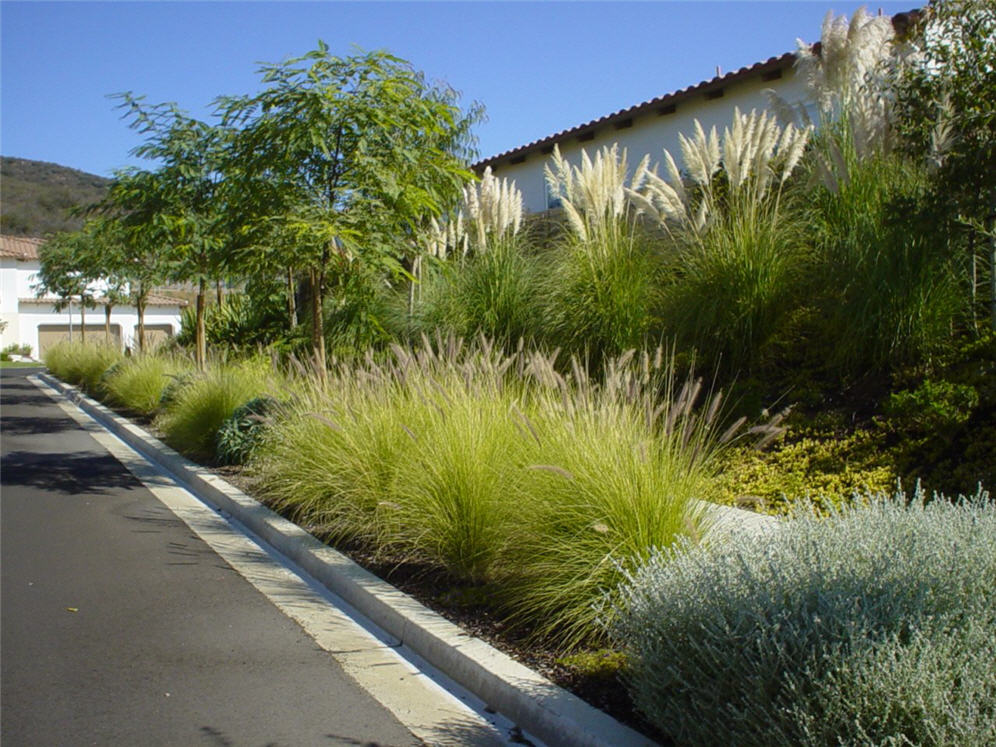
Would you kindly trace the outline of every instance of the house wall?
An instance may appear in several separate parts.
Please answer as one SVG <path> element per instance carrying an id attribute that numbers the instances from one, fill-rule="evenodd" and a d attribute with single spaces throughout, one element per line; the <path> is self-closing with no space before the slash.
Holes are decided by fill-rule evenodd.
<path id="1" fill-rule="evenodd" d="M 78 340 L 81 321 L 79 304 L 73 304 L 71 312 L 68 308 L 58 313 L 52 305 L 31 303 L 22 303 L 19 322 L 19 338 L 8 340 L 5 333 L 3 345 L 13 342 L 31 345 L 35 358 L 41 351 L 40 346 L 39 329 L 56 325 L 64 327 L 71 325 L 74 330 L 73 340 Z M 138 315 L 134 306 L 116 306 L 112 308 L 111 324 L 120 327 L 122 348 L 137 349 Z M 146 310 L 144 319 L 146 327 L 168 328 L 170 335 L 178 334 L 180 326 L 180 313 L 178 307 L 150 306 Z M 105 318 L 104 306 L 88 309 L 85 315 L 88 340 L 97 331 L 95 339 L 102 341 Z M 68 332 L 64 335 L 68 340 Z"/>
<path id="2" fill-rule="evenodd" d="M 768 109 L 768 101 L 763 91 L 770 88 L 790 104 L 806 103 L 808 99 L 804 80 L 790 67 L 783 70 L 781 79 L 764 82 L 760 74 L 726 85 L 722 97 L 709 100 L 703 92 L 677 103 L 675 113 L 661 115 L 651 110 L 634 117 L 631 127 L 620 129 L 608 122 L 597 126 L 594 138 L 583 143 L 573 136 L 558 143 L 561 154 L 573 164 L 579 164 L 582 150 L 586 150 L 590 156 L 602 147 L 616 143 L 627 150 L 627 159 L 631 172 L 645 155 L 650 154 L 651 164 L 662 161 L 664 149 L 668 149 L 680 167 L 682 163 L 678 133 L 692 134 L 694 120 L 698 119 L 707 132 L 714 125 L 719 133 L 730 124 L 735 106 L 745 113 L 753 109 Z M 536 150 L 528 153 L 524 162 L 511 165 L 507 158 L 491 166 L 494 175 L 514 180 L 522 195 L 527 212 L 541 212 L 549 208 L 543 167 L 551 157 Z"/>
<path id="3" fill-rule="evenodd" d="M 34 356 L 40 352 L 39 327 L 47 325 L 63 325 L 68 327 L 71 319 L 73 328 L 78 330 L 81 320 L 79 303 L 74 303 L 71 308 L 55 311 L 54 299 L 24 300 L 34 298 L 40 264 L 38 260 L 24 260 L 4 257 L 0 259 L 0 320 L 7 323 L 0 335 L 0 348 L 11 344 L 30 345 Z M 111 324 L 120 326 L 122 347 L 136 348 L 138 312 L 133 306 L 116 306 L 112 308 Z M 174 336 L 180 329 L 180 310 L 178 306 L 149 305 L 145 311 L 145 325 L 168 328 Z M 85 313 L 88 335 L 92 325 L 99 325 L 102 340 L 105 313 L 103 305 L 87 309 Z M 103 282 L 91 283 L 91 289 L 98 293 L 106 287 Z"/>

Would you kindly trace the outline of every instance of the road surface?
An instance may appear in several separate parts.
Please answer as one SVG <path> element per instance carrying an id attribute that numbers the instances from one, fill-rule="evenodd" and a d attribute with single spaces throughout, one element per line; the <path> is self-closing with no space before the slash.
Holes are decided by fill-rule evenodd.
<path id="1" fill-rule="evenodd" d="M 338 745 L 410 745 L 422 743 L 388 710 L 355 683 L 334 658 L 229 565 L 55 403 L 27 379 L 30 369 L 3 369 L 2 376 L 0 503 L 2 582 L 2 738 L 5 747 L 24 745 Z"/>

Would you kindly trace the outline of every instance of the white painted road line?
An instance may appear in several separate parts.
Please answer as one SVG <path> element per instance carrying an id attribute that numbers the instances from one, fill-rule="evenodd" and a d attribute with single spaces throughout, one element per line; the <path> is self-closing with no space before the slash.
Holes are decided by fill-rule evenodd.
<path id="1" fill-rule="evenodd" d="M 297 622 L 365 690 L 386 707 L 414 735 L 431 745 L 493 745 L 522 743 L 523 736 L 507 718 L 485 712 L 485 705 L 470 693 L 447 680 L 404 647 L 362 624 L 346 603 L 321 586 L 292 571 L 290 563 L 250 537 L 156 467 L 39 378 L 32 375 L 29 379 L 130 471 L 151 492 L 210 547 L 286 615 Z M 528 739 L 533 744 L 541 744 L 536 738 Z"/>

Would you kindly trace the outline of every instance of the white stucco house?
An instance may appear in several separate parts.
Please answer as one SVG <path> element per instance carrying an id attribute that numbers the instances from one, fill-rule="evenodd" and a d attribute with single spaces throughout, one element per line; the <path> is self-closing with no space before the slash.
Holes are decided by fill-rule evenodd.
<path id="1" fill-rule="evenodd" d="M 55 308 L 56 297 L 52 296 L 37 298 L 35 288 L 40 265 L 38 250 L 43 241 L 39 239 L 0 235 L 0 327 L 0 348 L 13 344 L 30 346 L 33 356 L 39 358 L 48 347 L 61 340 L 80 340 L 81 311 L 78 302 L 60 311 Z M 146 345 L 177 333 L 180 327 L 181 308 L 188 302 L 161 295 L 150 294 L 145 314 Z M 137 347 L 138 310 L 132 305 L 113 305 L 111 312 L 111 340 L 124 349 Z M 85 333 L 88 340 L 103 341 L 105 337 L 105 317 L 106 301 L 99 295 L 103 285 L 99 282 L 92 285 L 97 294 L 96 307 L 85 309 Z"/>
<path id="2" fill-rule="evenodd" d="M 679 133 L 692 134 L 694 120 L 698 119 L 707 132 L 714 125 L 720 133 L 730 124 L 735 106 L 743 113 L 769 108 L 769 99 L 765 92 L 768 88 L 790 105 L 802 104 L 814 122 L 818 120 L 816 105 L 809 95 L 804 77 L 795 71 L 796 52 L 790 52 L 698 83 L 549 135 L 477 162 L 471 167 L 480 175 L 489 165 L 495 176 L 513 180 L 523 196 L 524 208 L 531 213 L 539 213 L 556 206 L 556 198 L 548 193 L 544 176 L 544 168 L 555 145 L 559 147 L 561 155 L 573 164 L 579 164 L 582 149 L 592 155 L 601 148 L 616 143 L 626 150 L 631 169 L 648 153 L 652 164 L 662 162 L 665 148 L 680 162 Z M 891 21 L 901 34 L 918 11 L 894 15 Z M 812 48 L 819 54 L 819 43 Z"/>

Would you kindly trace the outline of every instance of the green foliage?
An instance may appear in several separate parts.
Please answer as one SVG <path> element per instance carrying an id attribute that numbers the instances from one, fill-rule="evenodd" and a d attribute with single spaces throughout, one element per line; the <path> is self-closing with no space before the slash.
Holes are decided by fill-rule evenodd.
<path id="1" fill-rule="evenodd" d="M 667 333 L 674 336 L 683 349 L 698 351 L 704 365 L 728 372 L 756 371 L 765 354 L 766 348 L 784 328 L 786 320 L 800 302 L 802 285 L 809 259 L 800 235 L 801 223 L 784 209 L 780 212 L 762 204 L 751 207 L 733 205 L 717 219 L 702 236 L 674 255 L 665 292 L 663 316 Z"/>
<path id="2" fill-rule="evenodd" d="M 175 358 L 144 354 L 140 354 L 123 360 L 107 371 L 102 382 L 102 387 L 109 401 L 144 416 L 154 415 L 164 405 L 170 402 L 169 397 L 164 398 L 167 387 L 176 382 L 178 376 L 191 368 L 189 362 Z"/>
<path id="3" fill-rule="evenodd" d="M 826 188 L 817 188 L 810 203 L 816 238 L 816 258 L 812 269 L 813 293 L 821 312 L 817 338 L 832 367 L 846 375 L 872 370 L 885 371 L 929 361 L 952 344 L 952 327 L 967 307 L 965 289 L 942 237 L 911 226 L 905 205 L 922 193 L 925 171 L 896 155 L 860 158 L 832 132 L 824 135 L 819 145 L 842 153 L 842 170 Z"/>
<path id="4" fill-rule="evenodd" d="M 98 176 L 50 163 L 3 156 L 0 160 L 0 180 L 2 184 L 2 200 L 0 204 L 0 230 L 7 235 L 38 237 L 56 233 L 77 231 L 82 228 L 83 218 L 73 216 L 70 211 L 98 202 L 105 194 L 110 180 Z"/>
<path id="5" fill-rule="evenodd" d="M 846 506 L 855 495 L 888 491 L 899 475 L 896 454 L 888 450 L 884 432 L 875 428 L 856 429 L 849 433 L 841 433 L 838 429 L 792 426 L 783 440 L 766 450 L 758 450 L 749 446 L 738 446 L 726 452 L 722 467 L 722 501 L 774 513 L 790 512 L 801 501 L 811 500 L 822 506 Z"/>
<path id="6" fill-rule="evenodd" d="M 904 390 L 890 394 L 884 408 L 885 415 L 894 421 L 897 427 L 929 432 L 949 429 L 967 421 L 971 415 L 972 411 L 979 403 L 979 395 L 974 387 L 941 380 L 937 381 L 926 379 L 914 390 Z"/>
<path id="7" fill-rule="evenodd" d="M 204 369 L 207 355 L 202 320 L 207 284 L 219 278 L 232 234 L 230 220 L 234 219 L 223 190 L 223 170 L 230 130 L 188 117 L 173 103 L 146 106 L 141 98 L 126 92 L 118 96 L 132 127 L 145 135 L 145 141 L 130 154 L 156 161 L 156 171 L 133 170 L 111 190 L 129 206 L 127 221 L 137 230 L 152 230 L 157 232 L 167 275 L 175 280 L 190 281 L 198 284 L 195 359 L 199 368 Z"/>
<path id="8" fill-rule="evenodd" d="M 163 410 L 167 409 L 173 405 L 177 400 L 181 391 L 195 380 L 196 376 L 195 371 L 184 371 L 174 374 L 167 374 L 167 380 L 161 391 L 159 400 L 158 409 Z"/>
<path id="9" fill-rule="evenodd" d="M 123 355 L 117 347 L 102 344 L 75 342 L 71 343 L 64 342 L 53 346 L 46 351 L 43 357 L 43 361 L 52 374 L 65 381 L 78 386 L 90 395 L 101 395 L 100 381 L 105 371 L 122 359 Z"/>
<path id="10" fill-rule="evenodd" d="M 252 399 L 236 408 L 231 417 L 225 420 L 217 433 L 215 451 L 220 464 L 245 464 L 262 440 L 267 423 L 267 417 L 271 415 L 278 402 L 268 395 Z"/>
<path id="11" fill-rule="evenodd" d="M 641 233 L 639 226 L 620 219 L 621 226 L 611 236 L 582 241 L 572 239 L 557 253 L 554 266 L 541 288 L 548 301 L 546 315 L 552 340 L 577 354 L 587 353 L 595 365 L 627 350 L 647 347 L 659 335 L 661 298 L 662 257 Z"/>
<path id="12" fill-rule="evenodd" d="M 985 494 L 952 503 L 940 496 L 925 506 L 923 496 L 899 494 L 892 501 L 880 496 L 861 507 L 822 518 L 804 515 L 764 535 L 738 535 L 733 542 L 670 550 L 656 555 L 628 582 L 614 634 L 628 656 L 628 683 L 638 708 L 677 743 L 712 745 L 937 744 L 984 745 L 996 739 L 996 575 L 996 507 Z"/>
<path id="13" fill-rule="evenodd" d="M 381 51 L 340 58 L 331 54 L 327 45 L 321 42 L 318 48 L 301 57 L 261 67 L 264 89 L 256 95 L 221 100 L 227 123 L 241 127 L 233 148 L 239 175 L 234 188 L 234 200 L 273 243 L 254 242 L 248 261 L 258 266 L 289 266 L 309 272 L 312 288 L 313 349 L 319 360 L 324 360 L 323 304 L 328 282 L 357 271 L 365 279 L 401 274 L 397 245 L 424 217 L 436 215 L 457 196 L 464 181 L 471 177 L 457 156 L 477 115 L 463 116 L 456 105 L 455 91 L 430 84 L 405 61 Z"/>
<path id="14" fill-rule="evenodd" d="M 91 235 L 81 230 L 73 233 L 57 234 L 48 238 L 39 249 L 40 270 L 37 274 L 37 282 L 33 288 L 38 296 L 51 295 L 57 296 L 56 309 L 61 310 L 74 301 L 84 306 L 93 307 L 94 292 L 89 286 L 101 275 L 91 259 L 96 254 Z"/>
<path id="15" fill-rule="evenodd" d="M 218 364 L 206 373 L 194 377 L 178 389 L 157 419 L 156 424 L 163 432 L 167 443 L 186 454 L 199 459 L 214 460 L 217 432 L 240 405 L 263 394 L 269 383 L 269 362 L 261 359 L 253 359 L 241 363 Z"/>
<path id="16" fill-rule="evenodd" d="M 213 349 L 237 352 L 248 352 L 260 347 L 265 347 L 286 338 L 286 316 L 280 299 L 272 296 L 254 297 L 239 293 L 226 296 L 222 304 L 213 304 L 206 307 L 204 320 L 207 344 Z M 179 345 L 188 346 L 195 344 L 196 330 L 196 310 L 187 306 L 181 313 L 181 328 L 176 340 Z"/>
<path id="17" fill-rule="evenodd" d="M 30 356 L 32 351 L 32 346 L 29 344 L 12 343 L 3 348 L 2 352 L 8 355 Z"/>

